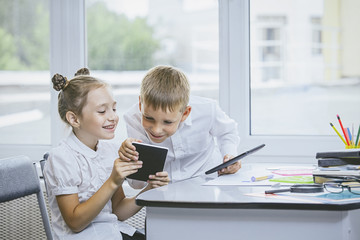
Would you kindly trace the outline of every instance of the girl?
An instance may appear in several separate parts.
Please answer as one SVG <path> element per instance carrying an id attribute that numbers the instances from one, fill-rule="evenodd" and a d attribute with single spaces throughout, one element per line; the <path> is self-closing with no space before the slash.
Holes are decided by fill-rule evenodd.
<path id="1" fill-rule="evenodd" d="M 58 109 L 61 119 L 72 128 L 71 134 L 58 145 L 50 151 L 49 157 L 44 169 L 44 175 L 47 185 L 49 203 L 51 210 L 52 224 L 55 239 L 141 239 L 135 232 L 134 228 L 122 222 L 139 211 L 142 207 L 135 205 L 135 197 L 126 198 L 122 187 L 125 177 L 137 171 L 142 165 L 141 161 L 128 161 L 120 160 L 118 156 L 119 147 L 108 141 L 99 141 L 103 139 L 112 139 L 119 119 L 116 113 L 116 104 L 107 84 L 89 75 L 88 69 L 84 68 L 79 70 L 71 81 L 56 73 L 52 79 L 54 89 L 60 92 L 58 96 Z M 168 184 L 169 180 L 167 172 L 162 172 L 150 177 L 149 183 L 143 191 Z"/>

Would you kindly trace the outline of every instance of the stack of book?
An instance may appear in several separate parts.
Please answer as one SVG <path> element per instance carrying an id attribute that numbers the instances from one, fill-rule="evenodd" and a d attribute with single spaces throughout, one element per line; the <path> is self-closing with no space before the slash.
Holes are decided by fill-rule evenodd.
<path id="1" fill-rule="evenodd" d="M 345 149 L 347 150 L 337 151 L 319 152 L 316 154 L 316 158 L 318 161 L 318 168 L 313 171 L 313 177 L 315 183 L 321 183 L 337 181 L 349 181 L 360 180 L 360 149 Z"/>

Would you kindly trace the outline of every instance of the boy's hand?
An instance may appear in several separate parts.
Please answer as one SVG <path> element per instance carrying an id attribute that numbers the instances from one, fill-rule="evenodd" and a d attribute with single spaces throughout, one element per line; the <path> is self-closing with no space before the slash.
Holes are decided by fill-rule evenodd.
<path id="1" fill-rule="evenodd" d="M 142 142 L 142 141 L 137 139 L 131 138 L 127 138 L 121 145 L 121 146 L 118 152 L 120 159 L 124 161 L 138 160 L 138 156 L 139 154 L 136 150 L 135 146 L 132 145 L 132 142 Z"/>
<path id="2" fill-rule="evenodd" d="M 241 160 L 237 161 L 231 165 L 218 171 L 218 175 L 231 174 L 236 173 L 241 167 Z M 228 154 L 224 156 L 223 162 L 226 162 L 235 157 L 233 156 Z"/>
<path id="3" fill-rule="evenodd" d="M 165 171 L 161 172 L 158 172 L 154 175 L 149 175 L 148 186 L 150 188 L 155 188 L 167 185 L 170 181 L 170 178 L 168 177 L 168 173 Z"/>

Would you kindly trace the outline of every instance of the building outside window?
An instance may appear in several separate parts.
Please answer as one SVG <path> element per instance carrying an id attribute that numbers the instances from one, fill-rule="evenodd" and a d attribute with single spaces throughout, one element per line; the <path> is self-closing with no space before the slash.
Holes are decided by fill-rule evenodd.
<path id="1" fill-rule="evenodd" d="M 360 38 L 360 32 L 354 25 L 360 18 L 354 9 L 360 9 L 360 1 L 336 1 L 320 0 L 312 1 L 250 0 L 249 4 L 250 8 L 250 43 L 251 91 L 251 127 L 250 131 L 252 135 L 267 136 L 336 136 L 335 132 L 329 125 L 330 121 L 340 130 L 336 115 L 340 115 L 345 126 L 357 132 L 360 122 L 360 110 L 353 106 L 360 106 L 360 57 L 360 48 L 357 42 Z M 340 139 L 338 145 L 342 147 Z"/>

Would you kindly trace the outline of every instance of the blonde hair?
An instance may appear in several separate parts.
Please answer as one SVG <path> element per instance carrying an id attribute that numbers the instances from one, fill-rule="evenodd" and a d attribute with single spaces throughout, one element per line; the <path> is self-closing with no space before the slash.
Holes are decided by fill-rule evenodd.
<path id="1" fill-rule="evenodd" d="M 180 112 L 184 111 L 189 101 L 190 90 L 190 86 L 187 78 L 185 74 L 180 70 L 170 66 L 156 66 L 148 71 L 142 81 L 141 86 L 140 96 L 141 102 L 146 104 L 152 107 L 156 110 L 160 108 L 164 111 L 168 110 L 173 111 L 180 107 Z"/>
<path id="2" fill-rule="evenodd" d="M 100 80 L 89 75 L 90 73 L 87 68 L 83 68 L 78 70 L 73 79 L 69 80 L 65 77 L 59 74 L 56 74 L 52 77 L 53 87 L 56 91 L 60 91 L 58 95 L 58 111 L 61 118 L 64 122 L 70 125 L 66 118 L 66 112 L 71 111 L 77 115 L 81 117 L 82 110 L 86 103 L 88 94 L 91 90 L 103 87 L 108 87 L 108 84 Z"/>

